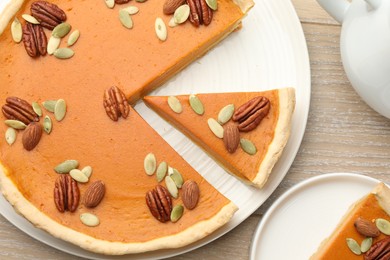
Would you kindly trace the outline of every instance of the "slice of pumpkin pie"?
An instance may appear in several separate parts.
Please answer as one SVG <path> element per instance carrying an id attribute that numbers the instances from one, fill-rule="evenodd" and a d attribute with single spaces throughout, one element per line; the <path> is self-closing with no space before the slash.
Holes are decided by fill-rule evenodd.
<path id="1" fill-rule="evenodd" d="M 288 140 L 290 133 L 291 120 L 295 105 L 295 92 L 293 88 L 284 88 L 260 92 L 222 93 L 170 96 L 148 96 L 144 98 L 145 103 L 167 121 L 171 123 L 195 142 L 226 170 L 242 180 L 259 188 L 265 184 L 275 164 L 279 158 Z"/>
<path id="2" fill-rule="evenodd" d="M 381 260 L 390 259 L 390 189 L 384 183 L 380 183 L 367 195 L 354 203 L 348 210 L 335 229 L 329 237 L 323 241 L 315 254 L 309 259 L 339 259 L 352 260 L 356 259 L 373 260 Z"/>

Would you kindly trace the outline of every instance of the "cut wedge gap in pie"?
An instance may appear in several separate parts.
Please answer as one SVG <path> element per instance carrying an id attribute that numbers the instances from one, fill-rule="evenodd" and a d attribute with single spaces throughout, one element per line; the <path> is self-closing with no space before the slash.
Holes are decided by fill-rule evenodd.
<path id="1" fill-rule="evenodd" d="M 222 93 L 214 93 L 190 95 L 169 96 L 148 96 L 144 98 L 144 102 L 159 115 L 189 137 L 222 166 L 225 170 L 247 183 L 259 188 L 264 186 L 275 164 L 281 155 L 290 135 L 291 121 L 295 105 L 295 88 L 282 88 L 260 92 Z M 204 110 L 198 112 L 200 102 Z M 177 110 L 177 105 L 182 108 Z"/>

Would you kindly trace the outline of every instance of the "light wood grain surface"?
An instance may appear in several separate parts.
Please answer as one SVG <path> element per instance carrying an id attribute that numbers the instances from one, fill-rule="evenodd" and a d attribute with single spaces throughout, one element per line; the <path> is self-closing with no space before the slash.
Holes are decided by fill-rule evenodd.
<path id="1" fill-rule="evenodd" d="M 309 50 L 312 78 L 312 88 L 311 105 L 307 127 L 301 147 L 291 168 L 285 178 L 277 189 L 267 201 L 250 217 L 231 232 L 219 239 L 201 248 L 172 259 L 248 259 L 251 240 L 255 229 L 263 215 L 274 201 L 289 188 L 307 178 L 318 175 L 335 172 L 351 172 L 371 176 L 380 180 L 390 182 L 390 120 L 379 115 L 365 104 L 352 88 L 344 72 L 340 58 L 339 41 L 341 27 L 324 11 L 320 8 L 315 0 L 292 0 L 302 24 Z M 0 215 L 0 259 L 78 259 L 74 257 L 51 248 L 31 238 L 16 228 Z"/>

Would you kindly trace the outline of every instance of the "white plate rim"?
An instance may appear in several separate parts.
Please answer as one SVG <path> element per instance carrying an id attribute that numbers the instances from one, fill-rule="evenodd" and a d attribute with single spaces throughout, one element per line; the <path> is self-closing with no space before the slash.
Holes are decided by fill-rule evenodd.
<path id="1" fill-rule="evenodd" d="M 256 205 L 252 205 L 250 209 L 239 209 L 240 213 L 235 215 L 230 223 L 207 237 L 189 246 L 180 249 L 162 250 L 134 255 L 128 255 L 117 257 L 98 255 L 96 256 L 73 245 L 55 238 L 43 231 L 34 227 L 31 229 L 22 228 L 21 222 L 26 226 L 31 225 L 24 218 L 18 215 L 13 210 L 12 214 L 0 212 L 6 219 L 27 234 L 39 241 L 59 250 L 81 257 L 87 257 L 91 259 L 128 259 L 132 258 L 143 259 L 149 259 L 170 257 L 188 252 L 211 242 L 230 231 L 237 226 L 253 213 L 268 198 L 281 182 L 287 173 L 298 151 L 305 132 L 310 104 L 311 86 L 310 65 L 306 43 L 303 31 L 298 17 L 290 0 L 258 0 L 265 2 L 269 1 L 272 6 L 283 5 L 284 11 L 290 15 L 288 18 L 291 23 L 287 25 L 291 31 L 287 32 L 294 43 L 294 46 L 299 48 L 300 53 L 294 53 L 299 57 L 295 64 L 298 68 L 296 77 L 298 78 L 305 93 L 300 96 L 302 102 L 305 106 L 303 112 L 299 116 L 299 121 L 300 125 L 296 127 L 295 140 L 290 140 L 286 147 L 291 146 L 293 147 L 284 162 L 281 171 L 273 174 L 266 186 L 261 192 L 263 201 Z M 0 204 L 8 203 L 3 196 L 0 196 Z"/>
<path id="2" fill-rule="evenodd" d="M 380 180 L 374 178 L 369 176 L 363 175 L 356 173 L 341 172 L 339 173 L 326 173 L 318 176 L 312 177 L 301 182 L 292 187 L 280 196 L 272 205 L 267 211 L 259 222 L 254 232 L 250 248 L 250 252 L 249 255 L 251 260 L 254 260 L 258 259 L 257 254 L 257 247 L 261 238 L 262 233 L 265 227 L 277 212 L 279 208 L 291 198 L 298 193 L 303 192 L 306 188 L 320 184 L 321 184 L 326 180 L 328 181 L 332 179 L 348 178 L 352 179 L 356 181 L 359 180 L 369 182 L 374 185 L 380 183 Z"/>

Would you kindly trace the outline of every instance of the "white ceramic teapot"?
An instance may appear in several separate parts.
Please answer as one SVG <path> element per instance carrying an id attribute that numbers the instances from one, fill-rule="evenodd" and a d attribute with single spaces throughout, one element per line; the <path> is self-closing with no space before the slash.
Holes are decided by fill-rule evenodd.
<path id="1" fill-rule="evenodd" d="M 352 85 L 365 102 L 375 110 L 386 117 L 390 119 L 390 0 L 353 0 L 350 2 L 346 0 L 317 0 L 322 7 L 339 22 L 342 23 L 341 39 L 340 40 L 342 61 L 347 75 Z"/>

